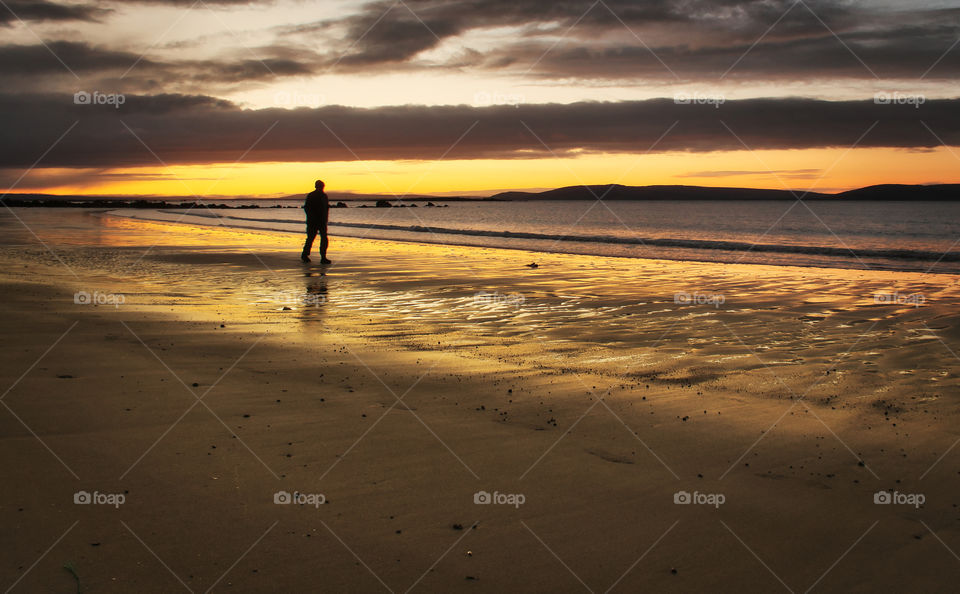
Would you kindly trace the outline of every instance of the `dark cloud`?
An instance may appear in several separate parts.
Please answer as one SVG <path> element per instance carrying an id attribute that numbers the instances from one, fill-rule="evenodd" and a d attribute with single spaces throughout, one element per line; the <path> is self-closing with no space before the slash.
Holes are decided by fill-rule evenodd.
<path id="1" fill-rule="evenodd" d="M 59 4 L 45 0 L 6 0 L 0 8 L 0 24 L 7 25 L 21 21 L 95 21 L 107 14 L 109 10 L 86 4 Z"/>
<path id="2" fill-rule="evenodd" d="M 753 41 L 784 15 L 789 14 L 774 31 L 765 31 L 771 39 L 783 39 L 825 30 L 821 21 L 828 21 L 841 30 L 854 21 L 854 16 L 845 4 L 823 0 L 810 0 L 804 5 L 791 0 L 653 0 L 642 2 L 631 0 L 610 0 L 600 3 L 578 0 L 561 0 L 547 3 L 537 0 L 412 0 L 400 4 L 387 0 L 379 0 L 365 5 L 360 13 L 337 20 L 292 27 L 289 31 L 295 33 L 330 29 L 334 25 L 345 27 L 344 41 L 348 46 L 340 62 L 345 66 L 395 62 L 407 60 L 447 39 L 471 30 L 506 26 L 525 27 L 523 37 L 527 40 L 549 37 L 546 42 L 552 46 L 558 33 L 570 39 L 596 40 L 609 33 L 634 36 L 650 27 L 683 26 L 688 37 L 678 36 L 676 42 L 679 46 L 722 29 L 725 38 L 738 43 L 748 39 Z"/>
<path id="3" fill-rule="evenodd" d="M 222 82 L 238 82 L 261 79 L 272 77 L 291 76 L 312 74 L 314 70 L 311 65 L 294 60 L 282 58 L 266 58 L 262 59 L 252 59 L 236 62 L 213 61 L 182 63 L 173 67 L 193 72 L 195 80 Z"/>
<path id="4" fill-rule="evenodd" d="M 960 35 L 960 27 L 952 25 L 936 29 L 850 34 L 841 41 L 827 31 L 804 38 L 763 43 L 752 48 L 750 44 L 702 47 L 695 49 L 680 47 L 656 47 L 651 49 L 634 45 L 621 45 L 590 49 L 582 47 L 557 49 L 547 52 L 549 47 L 541 44 L 500 48 L 496 53 L 488 54 L 492 69 L 497 69 L 502 59 L 508 57 L 520 66 L 539 60 L 534 75 L 548 78 L 573 77 L 588 79 L 673 79 L 674 75 L 685 80 L 708 79 L 719 80 L 722 75 L 732 79 L 765 80 L 828 78 L 919 78 L 926 73 L 928 78 L 955 78 L 960 76 L 960 52 L 945 53 Z"/>
<path id="5" fill-rule="evenodd" d="M 130 68 L 141 56 L 131 53 L 97 48 L 82 42 L 58 41 L 49 41 L 44 45 L 8 45 L 0 46 L 0 74 L 9 75 L 30 75 L 43 76 L 53 73 L 68 73 L 66 66 L 79 73 L 101 71 L 120 68 Z M 147 67 L 152 63 L 145 60 Z"/>
<path id="6" fill-rule="evenodd" d="M 948 52 L 960 35 L 960 9 L 916 9 L 898 12 L 868 10 L 866 5 L 829 0 L 796 3 L 792 0 L 609 0 L 595 4 L 588 0 L 560 0 L 548 3 L 531 0 L 379 0 L 359 6 L 357 13 L 333 20 L 270 29 L 277 37 L 264 46 L 232 53 L 224 46 L 220 55 L 202 60 L 165 61 L 152 51 L 144 57 L 132 50 L 104 47 L 77 41 L 49 41 L 43 45 L 0 45 L 0 75 L 17 76 L 17 88 L 39 92 L 66 90 L 78 84 L 63 65 L 82 76 L 88 88 L 113 88 L 131 93 L 227 93 L 282 77 L 317 75 L 330 70 L 368 74 L 414 72 L 421 69 L 520 75 L 525 79 L 578 80 L 593 83 L 701 81 L 767 82 L 920 77 L 938 81 L 960 78 L 960 47 Z M 475 47 L 456 46 L 458 37 L 473 30 L 512 25 L 518 32 L 508 39 Z M 421 54 L 447 40 L 450 52 L 429 62 Z M 133 0 L 106 4 L 194 4 L 188 0 Z M 220 0 L 219 6 L 248 4 L 247 0 Z M 36 6 L 55 6 L 42 0 Z M 88 5 L 69 5 L 78 10 Z"/>
<path id="7" fill-rule="evenodd" d="M 470 132 L 446 155 L 448 159 L 544 157 L 599 152 L 644 153 L 676 122 L 671 132 L 658 143 L 654 151 L 719 151 L 753 149 L 851 147 L 863 136 L 858 147 L 933 148 L 941 143 L 925 126 L 929 126 L 946 143 L 960 146 L 960 100 L 929 101 L 921 107 L 876 104 L 872 101 L 829 102 L 804 99 L 759 99 L 727 102 L 719 109 L 705 105 L 684 105 L 661 99 L 640 102 L 555 104 L 475 108 L 464 106 L 402 106 L 365 109 L 338 106 L 292 110 L 273 109 L 247 110 L 214 98 L 179 96 L 129 97 L 119 109 L 104 105 L 74 105 L 71 96 L 0 96 L 0 166 L 11 168 L 31 165 L 73 122 L 80 122 L 43 160 L 42 167 L 107 167 L 157 164 L 156 160 L 130 130 L 167 163 L 233 162 L 245 153 L 268 129 L 273 128 L 244 159 L 249 162 L 280 161 L 334 161 L 360 159 L 437 159 L 469 128 Z"/>
<path id="8" fill-rule="evenodd" d="M 473 30 L 506 26 L 518 27 L 519 34 L 491 48 L 463 48 L 461 53 L 443 65 L 449 68 L 479 67 L 490 70 L 504 70 L 551 78 L 618 79 L 685 79 L 721 76 L 736 64 L 730 75 L 744 79 L 780 79 L 788 77 L 839 77 L 844 78 L 919 77 L 943 57 L 931 76 L 950 79 L 960 75 L 960 52 L 944 55 L 960 35 L 960 9 L 925 9 L 919 5 L 908 11 L 881 11 L 867 5 L 834 0 L 798 2 L 791 0 L 608 0 L 604 3 L 564 0 L 548 3 L 531 0 L 409 0 L 403 4 L 380 0 L 365 5 L 360 13 L 337 20 L 298 25 L 285 31 L 290 34 L 341 31 L 341 48 L 328 54 L 327 65 L 343 71 L 389 70 L 416 63 L 421 53 Z M 425 63 L 420 66 L 434 69 L 438 65 Z"/>
<path id="9" fill-rule="evenodd" d="M 198 92 L 198 83 L 255 84 L 276 76 L 312 75 L 333 68 L 348 72 L 411 71 L 422 68 L 511 73 L 547 79 L 685 81 L 727 77 L 740 81 L 812 80 L 830 78 L 906 78 L 951 79 L 960 77 L 960 50 L 948 51 L 960 36 L 960 9 L 926 9 L 921 6 L 896 12 L 871 9 L 869 5 L 836 0 L 665 0 L 607 0 L 601 4 L 585 0 L 411 0 L 376 0 L 341 18 L 274 29 L 276 44 L 254 49 L 247 59 L 226 58 L 177 63 L 161 62 L 152 53 L 138 63 L 134 73 L 121 82 L 129 92 Z M 43 46 L 0 46 L 0 74 L 21 75 L 59 73 L 69 76 L 57 58 L 81 74 L 120 68 L 122 73 L 140 58 L 136 52 L 94 47 L 82 42 L 52 41 Z M 424 51 L 476 29 L 507 26 L 518 28 L 514 37 L 484 48 L 461 47 L 438 63 L 417 60 Z M 91 5 L 59 5 L 43 0 L 28 2 L 17 0 L 11 6 L 31 7 L 37 13 L 64 11 L 90 16 Z M 124 0 L 106 5 L 193 5 L 196 0 Z M 206 0 L 203 5 L 220 6 L 267 3 L 273 0 Z M 37 90 L 54 88 L 47 80 Z"/>
<path id="10" fill-rule="evenodd" d="M 364 37 L 359 41 L 360 51 L 347 53 L 337 60 L 346 65 L 362 65 L 405 61 L 424 50 L 434 47 L 442 37 L 457 32 L 451 23 L 437 22 L 427 25 L 415 19 L 391 20 L 376 25 L 375 32 Z M 355 29 L 365 25 L 357 25 L 352 33 L 363 34 Z"/>
<path id="11" fill-rule="evenodd" d="M 85 75 L 84 84 L 121 90 L 141 91 L 168 88 L 179 90 L 208 83 L 236 84 L 279 77 L 313 74 L 315 68 L 312 64 L 285 57 L 269 57 L 266 53 L 262 59 L 225 60 L 219 59 L 173 62 L 157 62 L 134 53 L 96 47 L 82 42 L 50 41 L 43 45 L 0 45 L 0 75 L 40 79 L 42 84 L 50 84 L 50 75 L 58 74 L 65 75 L 65 83 L 71 88 L 77 84 L 70 71 Z M 282 48 L 269 48 L 281 53 Z"/>

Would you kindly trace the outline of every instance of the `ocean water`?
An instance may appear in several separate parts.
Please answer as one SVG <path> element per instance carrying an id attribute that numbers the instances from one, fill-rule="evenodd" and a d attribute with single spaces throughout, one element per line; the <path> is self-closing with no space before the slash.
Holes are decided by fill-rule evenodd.
<path id="1" fill-rule="evenodd" d="M 614 201 L 436 202 L 446 207 L 362 208 L 352 202 L 349 208 L 331 209 L 329 230 L 333 235 L 624 257 L 865 269 L 960 273 L 960 203 L 941 202 L 713 201 Z M 299 208 L 235 210 L 211 210 L 196 208 L 190 211 L 117 211 L 122 214 L 193 223 L 301 233 L 303 214 Z"/>

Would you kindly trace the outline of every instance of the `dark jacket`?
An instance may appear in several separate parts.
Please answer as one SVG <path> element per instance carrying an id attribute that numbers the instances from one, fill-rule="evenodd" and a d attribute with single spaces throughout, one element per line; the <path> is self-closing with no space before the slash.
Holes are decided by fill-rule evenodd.
<path id="1" fill-rule="evenodd" d="M 321 190 L 315 190 L 307 195 L 303 207 L 308 218 L 326 220 L 328 215 L 329 205 L 329 200 L 326 194 Z"/>

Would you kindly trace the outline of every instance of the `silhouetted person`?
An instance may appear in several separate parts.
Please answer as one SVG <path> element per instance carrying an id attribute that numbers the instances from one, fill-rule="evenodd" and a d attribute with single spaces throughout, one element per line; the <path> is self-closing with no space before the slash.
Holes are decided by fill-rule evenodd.
<path id="1" fill-rule="evenodd" d="M 307 237 L 302 251 L 301 260 L 306 263 L 311 261 L 309 257 L 315 237 L 319 233 L 321 237 L 321 241 L 319 249 L 321 257 L 321 263 L 330 265 L 331 261 L 326 256 L 328 245 L 328 235 L 327 230 L 329 207 L 329 200 L 324 191 L 325 183 L 317 179 L 315 183 L 315 190 L 307 195 L 303 206 L 306 216 L 306 229 Z"/>

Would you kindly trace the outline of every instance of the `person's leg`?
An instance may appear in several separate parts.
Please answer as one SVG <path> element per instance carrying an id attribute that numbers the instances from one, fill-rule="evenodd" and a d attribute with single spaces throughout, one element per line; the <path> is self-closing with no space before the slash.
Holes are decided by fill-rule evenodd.
<path id="1" fill-rule="evenodd" d="M 322 261 L 328 260 L 326 256 L 329 243 L 327 228 L 327 226 L 325 223 L 320 226 L 319 231 L 321 239 L 320 247 L 319 248 Z"/>
<path id="2" fill-rule="evenodd" d="M 301 257 L 304 259 L 308 258 L 311 251 L 313 243 L 318 232 L 318 227 L 310 221 L 308 220 L 306 232 L 307 236 L 304 245 Z"/>

